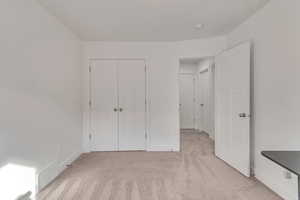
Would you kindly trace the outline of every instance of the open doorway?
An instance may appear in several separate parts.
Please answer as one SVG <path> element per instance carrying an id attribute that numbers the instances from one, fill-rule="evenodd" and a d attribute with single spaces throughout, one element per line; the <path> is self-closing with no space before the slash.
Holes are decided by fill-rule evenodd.
<path id="1" fill-rule="evenodd" d="M 186 58 L 180 59 L 179 81 L 180 107 L 180 126 L 181 132 L 203 132 L 209 135 L 210 139 L 214 139 L 214 59 L 211 57 L 206 57 L 204 58 Z"/>

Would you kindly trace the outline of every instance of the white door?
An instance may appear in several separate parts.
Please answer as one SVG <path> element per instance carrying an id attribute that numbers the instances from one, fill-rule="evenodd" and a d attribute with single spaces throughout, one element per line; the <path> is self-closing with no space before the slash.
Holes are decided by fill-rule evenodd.
<path id="1" fill-rule="evenodd" d="M 193 129 L 195 128 L 194 121 L 195 115 L 194 96 L 194 76 L 189 74 L 181 74 L 179 75 L 180 81 L 180 128 L 183 129 Z"/>
<path id="2" fill-rule="evenodd" d="M 209 117 L 210 111 L 209 92 L 209 73 L 208 69 L 205 70 L 199 73 L 198 84 L 199 96 L 198 101 L 199 99 L 198 105 L 199 103 L 199 130 L 208 133 L 210 132 L 209 128 L 209 124 L 210 116 Z"/>
<path id="3" fill-rule="evenodd" d="M 145 126 L 146 117 L 145 119 L 146 107 L 145 101 L 146 99 L 146 84 L 145 62 L 141 60 L 123 60 L 118 62 L 118 74 L 119 96 L 119 110 L 120 108 L 119 117 L 119 151 L 141 150 L 145 150 L 146 146 L 146 139 Z"/>
<path id="4" fill-rule="evenodd" d="M 113 109 L 118 109 L 117 95 L 118 97 L 117 88 L 117 67 L 115 61 L 104 60 L 92 62 L 91 68 L 91 102 L 92 100 L 91 109 L 91 130 L 92 136 L 91 145 L 92 151 L 116 151 L 118 148 L 117 140 L 118 142 L 118 112 Z"/>
<path id="5" fill-rule="evenodd" d="M 216 66 L 215 71 L 216 75 L 216 85 L 215 112 L 216 116 L 215 125 L 216 130 L 215 139 L 215 151 L 217 156 L 239 171 L 246 176 L 250 177 L 250 95 L 250 43 L 245 43 L 224 52 L 220 55 L 216 57 Z"/>

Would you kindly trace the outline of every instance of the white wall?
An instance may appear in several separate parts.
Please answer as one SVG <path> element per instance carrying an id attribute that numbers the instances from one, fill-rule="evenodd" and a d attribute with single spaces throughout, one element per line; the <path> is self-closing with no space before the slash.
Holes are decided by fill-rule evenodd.
<path id="1" fill-rule="evenodd" d="M 84 105 L 84 147 L 85 151 L 89 151 L 89 143 L 88 139 L 89 127 L 89 115 L 88 100 L 89 102 L 88 71 L 89 59 L 94 58 L 145 58 L 148 66 L 148 95 L 149 100 L 148 127 L 149 136 L 148 145 L 148 150 L 153 151 L 162 151 L 179 150 L 179 91 L 178 84 L 179 58 L 205 57 L 214 55 L 224 49 L 225 45 L 225 39 L 221 37 L 212 39 L 167 43 L 151 42 L 153 43 L 141 42 L 88 42 L 84 44 L 84 60 L 85 64 L 84 75 L 85 98 Z"/>
<path id="2" fill-rule="evenodd" d="M 198 66 L 197 63 L 191 63 L 185 62 L 181 62 L 180 65 L 180 69 L 179 73 L 182 74 L 191 74 L 195 75 L 195 74 L 197 71 Z"/>
<path id="3" fill-rule="evenodd" d="M 252 86 L 253 96 L 253 138 L 255 171 L 256 177 L 279 194 L 286 199 L 297 199 L 297 181 L 295 176 L 290 180 L 284 178 L 284 170 L 271 162 L 263 158 L 259 153 L 263 150 L 300 150 L 300 136 L 299 132 L 300 128 L 299 118 L 300 108 L 300 92 L 299 88 L 300 82 L 299 76 L 300 72 L 300 25 L 299 21 L 300 17 L 300 0 L 290 0 L 286 1 L 278 0 L 271 0 L 264 8 L 240 26 L 228 36 L 228 45 L 232 46 L 242 41 L 249 40 L 253 40 L 253 49 L 252 66 L 253 82 Z"/>
<path id="4" fill-rule="evenodd" d="M 0 15 L 1 34 L 0 41 L 0 122 L 0 162 L 3 166 L 8 163 L 34 167 L 40 174 L 40 186 L 47 184 L 52 178 L 64 168 L 64 164 L 78 155 L 81 151 L 82 122 L 81 115 L 81 77 L 80 73 L 81 51 L 81 45 L 78 39 L 52 16 L 48 15 L 42 7 L 34 0 L 1 0 Z"/>

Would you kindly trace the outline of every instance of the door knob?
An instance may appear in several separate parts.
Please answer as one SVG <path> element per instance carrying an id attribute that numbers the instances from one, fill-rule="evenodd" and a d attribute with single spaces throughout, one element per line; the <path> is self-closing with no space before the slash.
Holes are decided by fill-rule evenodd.
<path id="1" fill-rule="evenodd" d="M 248 115 L 245 113 L 241 113 L 240 112 L 239 117 L 243 118 L 250 117 L 250 115 Z"/>
<path id="2" fill-rule="evenodd" d="M 201 104 L 199 105 L 203 107 L 204 105 L 205 104 Z"/>
<path id="3" fill-rule="evenodd" d="M 123 110 L 123 108 L 119 108 L 119 111 L 122 112 Z"/>
<path id="4" fill-rule="evenodd" d="M 114 112 L 117 112 L 119 110 L 116 108 L 114 108 Z"/>

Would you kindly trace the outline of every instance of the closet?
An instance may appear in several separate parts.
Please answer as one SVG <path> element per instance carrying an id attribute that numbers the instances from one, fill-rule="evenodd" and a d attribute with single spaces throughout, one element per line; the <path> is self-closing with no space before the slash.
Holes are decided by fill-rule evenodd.
<path id="1" fill-rule="evenodd" d="M 90 138 L 92 151 L 127 151 L 146 150 L 146 66 L 144 60 L 118 60 L 94 60 L 90 66 L 90 109 L 91 125 L 90 123 L 91 133 Z"/>

